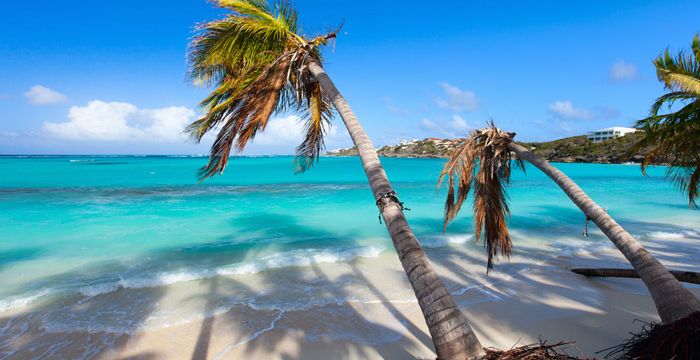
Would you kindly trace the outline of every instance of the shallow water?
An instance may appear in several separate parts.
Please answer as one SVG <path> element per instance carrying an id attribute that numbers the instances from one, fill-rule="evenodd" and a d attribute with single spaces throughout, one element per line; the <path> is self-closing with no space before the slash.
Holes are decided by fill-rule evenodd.
<path id="1" fill-rule="evenodd" d="M 50 331 L 86 331 L 130 333 L 144 326 L 163 326 L 188 320 L 194 311 L 204 317 L 240 306 L 267 312 L 274 325 L 283 311 L 304 310 L 315 304 L 370 303 L 378 299 L 355 277 L 320 280 L 312 274 L 316 266 L 350 264 L 359 259 L 370 259 L 389 254 L 393 247 L 383 225 L 379 224 L 372 196 L 357 158 L 324 158 L 307 174 L 293 175 L 291 157 L 238 158 L 230 164 L 226 174 L 198 184 L 195 172 L 207 159 L 194 157 L 111 157 L 65 156 L 57 157 L 0 157 L 0 286 L 0 313 L 53 300 L 41 317 L 42 325 Z M 664 167 L 651 168 L 647 177 L 634 165 L 556 164 L 629 231 L 643 239 L 671 240 L 698 235 L 699 211 L 689 210 L 685 198 L 663 177 Z M 530 166 L 525 174 L 516 171 L 509 191 L 513 216 L 510 222 L 517 248 L 540 247 L 564 256 L 593 252 L 610 244 L 595 230 L 588 239 L 581 236 L 585 218 L 552 181 Z M 479 249 L 473 242 L 469 207 L 444 236 L 440 231 L 444 191 L 435 188 L 443 159 L 382 159 L 390 179 L 408 208 L 407 218 L 431 256 L 438 256 L 443 248 Z M 182 307 L 201 280 L 221 278 L 235 279 L 245 286 L 230 289 L 209 300 L 207 306 Z M 413 301 L 407 288 L 388 282 L 384 291 L 392 295 L 392 302 Z M 499 298 L 478 287 L 462 305 Z M 171 303 L 152 308 L 152 298 L 161 298 L 165 288 L 170 292 L 180 291 Z M 523 269 L 503 262 L 497 270 L 507 273 Z M 472 288 L 452 286 L 453 294 L 463 295 Z M 133 313 L 124 308 L 138 308 L 150 314 Z M 353 286 L 351 295 L 339 289 Z"/>

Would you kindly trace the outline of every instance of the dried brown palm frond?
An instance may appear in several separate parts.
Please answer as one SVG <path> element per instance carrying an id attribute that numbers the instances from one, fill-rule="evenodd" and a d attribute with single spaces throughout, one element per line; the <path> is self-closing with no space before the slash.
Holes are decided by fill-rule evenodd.
<path id="1" fill-rule="evenodd" d="M 598 353 L 605 353 L 604 359 L 633 359 L 644 360 L 663 359 L 686 360 L 700 359 L 700 313 L 694 313 L 687 317 L 669 324 L 644 323 L 641 331 L 637 333 L 631 333 L 632 337 L 624 343 L 608 349 L 602 350 Z"/>
<path id="2" fill-rule="evenodd" d="M 547 345 L 545 341 L 541 340 L 539 344 L 533 344 L 515 348 L 505 351 L 488 348 L 484 349 L 486 354 L 478 360 L 577 360 L 580 358 L 569 355 L 561 349 L 574 343 L 572 342 L 561 342 L 551 345 Z"/>
<path id="3" fill-rule="evenodd" d="M 215 89 L 200 104 L 205 111 L 203 117 L 189 125 L 187 131 L 195 141 L 199 142 L 208 132 L 217 132 L 211 148 L 209 161 L 199 172 L 201 180 L 224 171 L 231 153 L 240 153 L 259 132 L 264 131 L 271 116 L 276 113 L 298 112 L 305 129 L 303 142 L 297 149 L 295 163 L 297 172 L 306 171 L 322 153 L 324 144 L 323 140 L 332 115 L 331 101 L 307 68 L 310 62 L 322 63 L 320 48 L 336 37 L 337 31 L 309 39 L 298 33 L 297 15 L 289 2 L 282 0 L 271 3 L 265 0 L 216 0 L 217 5 L 232 11 L 226 18 L 206 23 L 198 27 L 198 33 L 190 44 L 190 75 L 197 84 L 215 85 Z"/>
<path id="4" fill-rule="evenodd" d="M 488 256 L 487 270 L 492 269 L 493 261 L 499 254 L 509 257 L 511 250 L 511 241 L 506 221 L 510 214 L 508 203 L 508 198 L 505 185 L 509 184 L 513 159 L 508 146 L 516 134 L 500 131 L 492 121 L 487 128 L 473 131 L 459 146 L 452 150 L 439 178 L 438 187 L 446 177 L 448 189 L 444 213 L 444 231 L 451 221 L 456 217 L 472 188 L 474 189 L 474 202 L 473 207 L 476 240 L 480 240 L 483 233 Z M 524 163 L 517 158 L 515 162 L 524 170 Z"/>

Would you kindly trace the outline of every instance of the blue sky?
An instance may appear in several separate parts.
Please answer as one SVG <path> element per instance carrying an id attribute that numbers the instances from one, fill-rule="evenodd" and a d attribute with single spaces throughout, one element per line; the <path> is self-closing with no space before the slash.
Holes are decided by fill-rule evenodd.
<path id="1" fill-rule="evenodd" d="M 699 1 L 545 1 L 531 2 L 482 1 L 403 2 L 296 0 L 305 33 L 322 33 L 346 21 L 335 48 L 326 50 L 327 70 L 377 145 L 413 138 L 462 136 L 493 118 L 501 128 L 517 132 L 520 140 L 538 141 L 565 137 L 608 126 L 628 126 L 647 113 L 650 103 L 663 92 L 650 61 L 667 47 L 673 50 L 687 48 L 694 34 L 700 30 Z M 196 145 L 181 137 L 181 128 L 197 116 L 197 104 L 208 92 L 186 82 L 186 46 L 196 23 L 217 18 L 224 12 L 204 0 L 172 1 L 40 1 L 5 2 L 0 13 L 0 154 L 176 154 L 207 153 L 208 143 Z M 298 139 L 296 118 L 282 115 L 272 120 L 267 134 L 257 139 L 246 152 L 250 154 L 291 153 Z M 328 139 L 328 149 L 351 145 L 338 120 Z"/>

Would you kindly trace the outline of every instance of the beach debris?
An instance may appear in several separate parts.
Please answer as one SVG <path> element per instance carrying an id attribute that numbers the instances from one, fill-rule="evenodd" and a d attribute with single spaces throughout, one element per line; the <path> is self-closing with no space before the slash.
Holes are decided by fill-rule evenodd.
<path id="1" fill-rule="evenodd" d="M 700 359 L 700 312 L 696 312 L 682 319 L 669 324 L 661 324 L 636 320 L 644 324 L 640 332 L 636 333 L 629 333 L 633 336 L 625 343 L 602 350 L 596 353 L 605 353 L 604 359 L 639 360 L 660 360 L 664 359 L 683 360 L 695 360 Z"/>
<path id="2" fill-rule="evenodd" d="M 527 345 L 519 347 L 515 347 L 508 350 L 499 350 L 492 348 L 484 348 L 486 354 L 478 360 L 573 360 L 580 360 L 581 358 L 569 355 L 564 351 L 564 347 L 574 344 L 574 341 L 563 341 L 549 345 L 544 340 L 540 339 L 539 343 Z"/>
<path id="3" fill-rule="evenodd" d="M 607 268 L 575 268 L 570 270 L 575 273 L 589 277 L 608 277 L 631 278 L 639 278 L 638 273 L 633 269 Z M 679 281 L 689 283 L 700 284 L 700 273 L 688 271 L 683 271 L 669 270 L 672 275 Z"/>

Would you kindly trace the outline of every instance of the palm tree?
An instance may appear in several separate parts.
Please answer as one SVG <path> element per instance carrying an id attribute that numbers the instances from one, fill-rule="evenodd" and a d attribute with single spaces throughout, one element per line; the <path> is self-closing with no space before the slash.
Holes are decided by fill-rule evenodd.
<path id="1" fill-rule="evenodd" d="M 700 301 L 692 293 L 682 286 L 668 270 L 634 238 L 626 231 L 602 208 L 598 205 L 576 184 L 562 172 L 524 147 L 513 142 L 514 133 L 502 132 L 492 122 L 489 127 L 474 132 L 450 153 L 450 157 L 443 169 L 440 180 L 447 176 L 448 182 L 448 193 L 445 208 L 444 227 L 457 215 L 473 184 L 474 190 L 474 216 L 477 240 L 483 231 L 489 257 L 489 268 L 492 257 L 500 253 L 506 256 L 510 254 L 511 242 L 506 223 L 506 218 L 509 214 L 504 185 L 508 183 L 511 170 L 511 152 L 515 154 L 518 162 L 528 161 L 547 175 L 559 186 L 584 214 L 594 222 L 622 253 L 631 264 L 650 292 L 659 315 L 664 324 L 669 324 L 685 318 L 700 311 Z M 455 184 L 458 192 L 455 198 Z"/>
<path id="2" fill-rule="evenodd" d="M 402 265 L 413 288 L 431 335 L 438 357 L 442 359 L 465 359 L 483 353 L 482 347 L 467 321 L 427 258 L 403 214 L 403 207 L 389 181 L 372 143 L 347 102 L 337 89 L 323 68 L 320 48 L 335 37 L 335 33 L 309 38 L 298 33 L 297 14 L 287 1 L 268 4 L 266 0 L 219 0 L 217 5 L 232 11 L 224 19 L 202 24 L 191 45 L 190 64 L 191 76 L 196 83 L 215 85 L 214 91 L 200 103 L 207 113 L 188 127 L 190 135 L 198 142 L 207 132 L 216 132 L 216 137 L 211 147 L 209 162 L 200 170 L 201 179 L 223 172 L 228 162 L 231 151 L 240 153 L 257 134 L 265 129 L 271 115 L 278 112 L 292 111 L 302 114 L 305 127 L 304 139 L 297 149 L 296 163 L 298 172 L 306 171 L 317 159 L 323 148 L 323 142 L 332 114 L 332 104 L 340 115 L 358 151 L 371 188 Z"/>
<path id="3" fill-rule="evenodd" d="M 682 192 L 687 193 L 690 207 L 697 207 L 697 200 L 700 195 L 700 129 L 700 42 L 697 34 L 691 45 L 691 53 L 680 52 L 674 58 L 668 51 L 654 60 L 658 78 L 670 92 L 659 97 L 652 106 L 649 117 L 638 121 L 635 126 L 643 131 L 643 135 L 635 148 L 651 147 L 644 159 L 642 163 L 642 171 L 646 174 L 645 167 L 653 163 L 667 163 L 671 164 L 666 175 L 673 180 Z M 660 114 L 662 108 L 671 109 L 676 102 L 680 102 L 684 105 L 676 111 Z"/>

